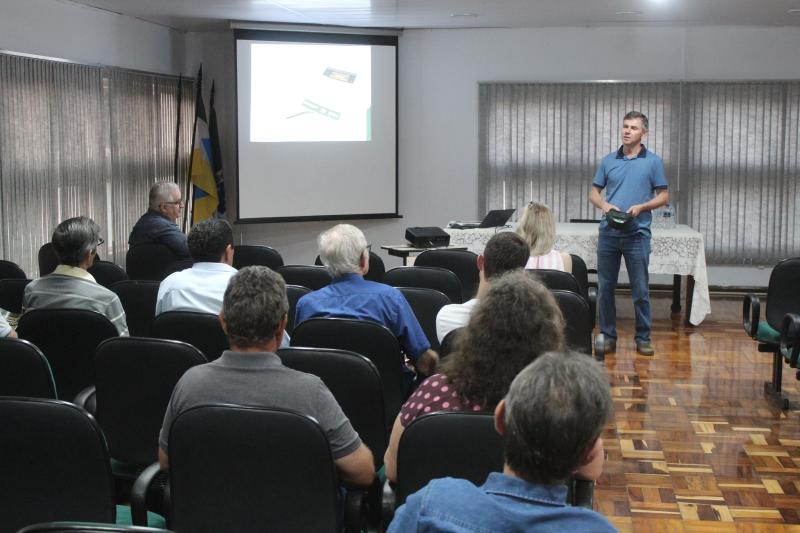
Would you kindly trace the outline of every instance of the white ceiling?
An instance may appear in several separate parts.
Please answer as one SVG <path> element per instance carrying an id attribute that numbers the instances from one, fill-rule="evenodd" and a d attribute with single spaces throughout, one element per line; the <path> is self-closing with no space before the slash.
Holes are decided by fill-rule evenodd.
<path id="1" fill-rule="evenodd" d="M 198 31 L 228 28 L 230 21 L 248 21 L 392 28 L 436 28 L 597 26 L 632 24 L 643 25 L 777 25 L 800 26 L 800 0 L 338 0 L 58 0 L 92 7 L 142 19 L 185 31 Z"/>

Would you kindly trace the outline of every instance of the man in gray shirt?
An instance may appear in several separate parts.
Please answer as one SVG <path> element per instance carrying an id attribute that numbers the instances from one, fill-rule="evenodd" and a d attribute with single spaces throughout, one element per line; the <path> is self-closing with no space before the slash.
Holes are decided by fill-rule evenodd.
<path id="1" fill-rule="evenodd" d="M 289 409 L 311 416 L 318 422 L 328 438 L 340 481 L 365 488 L 370 485 L 375 475 L 372 453 L 362 442 L 331 393 L 318 377 L 284 367 L 275 352 L 281 343 L 287 320 L 288 303 L 283 278 L 266 267 L 246 267 L 232 277 L 225 292 L 220 320 L 232 347 L 214 362 L 194 367 L 184 374 L 174 389 L 164 420 L 159 439 L 159 460 L 163 469 L 168 468 L 168 443 L 170 427 L 180 413 L 199 404 L 220 403 Z"/>

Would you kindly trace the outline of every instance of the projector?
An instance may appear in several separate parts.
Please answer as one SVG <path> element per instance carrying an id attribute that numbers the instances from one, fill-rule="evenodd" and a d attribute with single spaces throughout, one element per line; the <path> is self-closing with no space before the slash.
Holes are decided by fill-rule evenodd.
<path id="1" fill-rule="evenodd" d="M 450 235 L 441 228 L 437 227 L 410 227 L 406 229 L 405 237 L 411 246 L 419 248 L 440 247 L 445 247 L 449 245 L 450 239 Z"/>

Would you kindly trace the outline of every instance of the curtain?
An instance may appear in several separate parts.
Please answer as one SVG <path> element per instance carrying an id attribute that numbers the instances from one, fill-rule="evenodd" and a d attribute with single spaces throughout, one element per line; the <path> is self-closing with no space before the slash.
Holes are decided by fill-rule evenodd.
<path id="1" fill-rule="evenodd" d="M 800 254 L 800 234 L 793 223 L 798 195 L 798 118 L 800 82 L 728 82 L 598 83 L 485 83 L 479 85 L 479 210 L 522 206 L 534 199 L 550 205 L 558 221 L 598 218 L 597 212 L 587 199 L 592 178 L 602 157 L 619 147 L 622 116 L 633 108 L 647 114 L 651 125 L 645 144 L 663 158 L 670 187 L 670 196 L 680 223 L 689 224 L 705 236 L 709 264 L 769 264 L 780 258 Z"/>

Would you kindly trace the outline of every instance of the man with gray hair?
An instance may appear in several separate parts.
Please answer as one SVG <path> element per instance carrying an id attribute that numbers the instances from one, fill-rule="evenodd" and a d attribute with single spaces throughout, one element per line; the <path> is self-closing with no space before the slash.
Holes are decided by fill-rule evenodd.
<path id="1" fill-rule="evenodd" d="M 245 267 L 232 277 L 225 292 L 220 321 L 231 346 L 220 358 L 210 363 L 193 367 L 184 374 L 175 387 L 166 412 L 159 438 L 159 461 L 164 470 L 169 467 L 168 442 L 170 427 L 180 413 L 200 404 L 217 403 L 288 409 L 313 417 L 317 421 L 328 438 L 340 481 L 362 487 L 370 486 L 375 474 L 372 453 L 362 442 L 331 393 L 318 377 L 284 367 L 276 351 L 281 341 L 287 321 L 288 303 L 285 284 L 282 278 L 266 266 Z"/>
<path id="2" fill-rule="evenodd" d="M 128 335 L 125 312 L 116 294 L 98 283 L 88 271 L 97 256 L 97 247 L 104 242 L 100 235 L 100 228 L 91 218 L 80 216 L 63 221 L 56 227 L 51 240 L 55 252 L 59 260 L 59 264 L 53 273 L 32 281 L 25 287 L 22 309 L 23 313 L 35 309 L 83 309 L 97 312 L 104 315 L 113 323 L 120 335 Z"/>
<path id="3" fill-rule="evenodd" d="M 173 182 L 159 181 L 152 185 L 149 192 L 149 209 L 137 222 L 133 228 L 129 237 L 129 246 L 132 248 L 142 244 L 156 243 L 165 245 L 180 259 L 190 259 L 190 253 L 188 248 L 186 235 L 180 231 L 175 221 L 180 216 L 181 210 L 184 205 L 180 189 L 177 184 Z"/>
<path id="4" fill-rule="evenodd" d="M 438 355 L 431 349 L 429 342 L 404 296 L 394 287 L 363 279 L 369 268 L 369 246 L 363 233 L 357 227 L 347 224 L 340 224 L 318 235 L 319 258 L 334 278 L 330 285 L 306 295 L 299 300 L 296 307 L 295 325 L 313 317 L 340 317 L 374 321 L 387 327 L 393 332 L 419 374 L 427 376 L 433 372 L 438 361 Z"/>
<path id="5" fill-rule="evenodd" d="M 602 469 L 604 451 L 600 434 L 611 413 L 612 403 L 608 381 L 603 368 L 591 358 L 583 354 L 550 352 L 541 356 L 521 371 L 513 381 L 505 398 L 497 405 L 494 415 L 496 431 L 504 437 L 505 462 L 503 472 L 491 473 L 480 488 L 467 481 L 450 478 L 433 480 L 425 487 L 409 497 L 397 511 L 388 532 L 521 531 L 617 531 L 606 518 L 592 510 L 566 505 L 567 481 L 578 467 L 589 464 L 598 478 Z"/>

